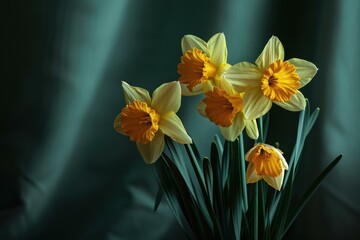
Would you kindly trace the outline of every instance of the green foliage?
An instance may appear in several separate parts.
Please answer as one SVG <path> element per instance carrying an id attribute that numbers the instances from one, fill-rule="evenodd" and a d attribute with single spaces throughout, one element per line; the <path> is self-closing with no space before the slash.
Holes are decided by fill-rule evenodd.
<path id="1" fill-rule="evenodd" d="M 186 158 L 178 145 L 169 138 L 166 139 L 167 151 L 163 153 L 160 160 L 155 164 L 159 183 L 159 191 L 155 203 L 155 210 L 164 196 L 179 223 L 187 235 L 189 239 L 276 239 L 281 239 L 285 234 L 328 173 L 334 168 L 341 159 L 341 155 L 334 160 L 323 170 L 298 201 L 293 200 L 293 191 L 301 155 L 305 140 L 314 124 L 319 113 L 319 108 L 310 113 L 310 107 L 308 102 L 306 109 L 300 113 L 296 142 L 291 156 L 288 161 L 289 169 L 285 173 L 284 181 L 281 191 L 277 191 L 270 187 L 262 180 L 254 184 L 246 184 L 246 178 L 245 171 L 246 167 L 243 136 L 241 135 L 233 142 L 225 141 L 223 145 L 216 135 L 211 145 L 210 158 L 201 158 L 195 144 L 185 145 Z M 258 141 L 265 143 L 269 120 L 269 116 L 267 115 L 258 120 L 260 135 Z"/>

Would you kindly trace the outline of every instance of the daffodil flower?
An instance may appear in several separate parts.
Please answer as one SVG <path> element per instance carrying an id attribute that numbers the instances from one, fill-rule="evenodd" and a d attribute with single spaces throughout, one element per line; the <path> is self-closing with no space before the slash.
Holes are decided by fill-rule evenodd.
<path id="1" fill-rule="evenodd" d="M 181 103 L 181 88 L 178 81 L 163 84 L 155 90 L 151 99 L 148 91 L 142 88 L 131 86 L 125 82 L 122 83 L 125 99 L 127 105 L 122 110 L 115 119 L 114 124 L 114 128 L 120 133 L 129 136 L 131 140 L 136 142 L 137 147 L 141 155 L 146 163 L 154 163 L 160 156 L 164 148 L 164 134 L 170 137 L 174 140 L 182 144 L 188 144 L 192 142 L 191 138 L 187 133 L 180 119 L 176 114 L 180 107 Z"/>
<path id="2" fill-rule="evenodd" d="M 218 87 L 213 87 L 213 90 L 208 91 L 205 93 L 205 97 L 198 106 L 198 110 L 201 115 L 208 118 L 211 121 L 220 127 L 220 130 L 225 139 L 230 141 L 234 141 L 240 134 L 245 127 L 247 133 L 249 137 L 253 139 L 257 139 L 259 134 L 256 122 L 256 120 L 249 120 L 244 117 L 243 110 L 243 94 L 236 92 L 230 84 L 225 81 L 221 84 L 222 88 Z"/>
<path id="3" fill-rule="evenodd" d="M 288 169 L 288 165 L 283 155 L 282 151 L 270 145 L 262 143 L 257 144 L 246 153 L 245 158 L 249 162 L 246 174 L 247 183 L 254 183 L 260 180 L 260 179 L 264 179 L 270 186 L 277 190 L 280 190 L 283 182 L 284 176 L 284 171 Z"/>
<path id="4" fill-rule="evenodd" d="M 284 61 L 284 50 L 283 46 L 278 38 L 273 35 L 268 42 L 254 64 L 246 62 L 242 62 L 235 65 L 228 69 L 224 74 L 224 78 L 230 82 L 238 91 L 245 92 L 244 99 L 244 109 L 245 117 L 250 119 L 260 117 L 269 111 L 273 102 L 286 110 L 293 111 L 300 111 L 304 109 L 306 104 L 305 98 L 299 90 L 311 81 L 317 71 L 317 67 L 312 63 L 298 58 L 294 58 Z"/>
<path id="5" fill-rule="evenodd" d="M 219 82 L 223 78 L 222 75 L 230 66 L 227 62 L 227 50 L 225 37 L 223 33 L 218 33 L 211 37 L 208 42 L 207 42 L 193 35 L 185 35 L 182 39 L 181 44 L 183 56 L 181 58 L 181 62 L 177 65 L 178 73 L 181 75 L 179 79 L 182 89 L 182 94 L 187 96 L 192 95 L 196 95 L 211 89 L 211 86 L 217 86 Z"/>

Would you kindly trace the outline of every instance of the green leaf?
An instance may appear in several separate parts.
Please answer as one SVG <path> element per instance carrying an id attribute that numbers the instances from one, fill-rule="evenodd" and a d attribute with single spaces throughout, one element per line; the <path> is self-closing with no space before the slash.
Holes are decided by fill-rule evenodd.
<path id="1" fill-rule="evenodd" d="M 181 208 L 189 224 L 195 235 L 199 238 L 207 239 L 211 237 L 213 232 L 212 221 L 208 216 L 206 211 L 204 211 L 202 204 L 196 204 L 196 199 L 192 196 L 186 183 L 183 177 L 180 172 L 170 158 L 163 154 L 162 156 L 168 167 L 169 167 L 168 172 L 169 176 L 167 180 L 171 184 L 173 189 L 179 189 L 175 192 L 177 193 L 173 199 L 174 202 L 178 201 Z"/>
<path id="2" fill-rule="evenodd" d="M 220 239 L 228 239 L 227 234 L 228 234 L 227 229 L 227 222 L 225 216 L 225 210 L 223 197 L 224 191 L 221 179 L 220 156 L 219 157 L 218 147 L 216 143 L 216 141 L 214 141 L 211 146 L 211 162 L 213 178 L 213 190 L 212 194 L 214 214 L 215 214 L 214 218 L 216 222 L 216 226 L 219 229 L 218 234 Z"/>
<path id="3" fill-rule="evenodd" d="M 211 192 L 212 194 L 213 190 L 213 173 L 211 164 L 208 158 L 204 158 L 203 161 L 203 168 L 205 183 L 206 188 L 207 192 L 207 195 L 205 195 L 210 197 L 210 202 L 212 203 L 213 201 Z"/>
<path id="4" fill-rule="evenodd" d="M 328 165 L 315 180 L 307 190 L 297 205 L 294 210 L 289 216 L 287 220 L 286 225 L 284 229 L 283 236 L 284 236 L 287 231 L 293 223 L 306 204 L 313 195 L 323 180 L 339 162 L 342 158 L 342 154 L 341 154 Z"/>
<path id="5" fill-rule="evenodd" d="M 229 157 L 230 150 L 229 141 L 225 141 L 224 146 L 224 150 L 222 155 L 222 159 L 221 163 L 222 163 L 221 167 L 222 173 L 221 171 L 222 181 L 222 185 L 224 189 L 226 182 L 227 184 L 229 172 Z"/>
<path id="6" fill-rule="evenodd" d="M 230 209 L 230 213 L 232 217 L 232 220 L 235 239 L 240 239 L 241 227 L 240 229 L 243 213 L 242 193 L 241 174 L 241 157 L 239 146 L 239 140 L 237 139 L 233 142 L 229 142 L 230 148 L 229 160 L 230 162 L 230 169 L 228 187 L 230 191 L 229 199 Z"/>
<path id="7" fill-rule="evenodd" d="M 258 239 L 258 217 L 259 213 L 258 212 L 259 208 L 258 195 L 258 183 L 256 183 L 252 186 L 254 186 L 253 191 L 253 230 L 252 234 L 253 238 L 251 239 L 256 240 Z"/>
<path id="8" fill-rule="evenodd" d="M 157 211 L 159 205 L 163 197 L 164 193 L 163 194 L 163 190 L 160 186 L 159 188 L 156 196 L 154 207 L 154 211 Z"/>

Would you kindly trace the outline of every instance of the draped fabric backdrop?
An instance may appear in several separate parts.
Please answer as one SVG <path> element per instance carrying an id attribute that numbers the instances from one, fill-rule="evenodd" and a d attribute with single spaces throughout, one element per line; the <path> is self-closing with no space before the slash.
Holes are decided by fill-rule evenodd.
<path id="1" fill-rule="evenodd" d="M 1 111 L 0 154 L 0 239 L 8 240 L 105 239 L 109 240 L 136 239 L 186 239 L 164 200 L 155 214 L 153 208 L 157 187 L 152 166 L 145 165 L 134 144 L 113 130 L 113 120 L 125 104 L 121 86 L 122 80 L 152 91 L 162 83 L 179 79 L 176 68 L 181 55 L 180 41 L 184 34 L 194 34 L 206 40 L 218 32 L 225 32 L 231 65 L 244 60 L 254 62 L 271 36 L 278 35 L 285 48 L 285 59 L 296 57 L 311 61 L 318 66 L 319 72 L 303 92 L 314 108 L 321 107 L 320 117 L 306 143 L 296 192 L 299 196 L 321 170 L 340 153 L 344 154 L 343 160 L 323 183 L 287 235 L 285 239 L 360 239 L 360 206 L 359 179 L 360 160 L 358 119 L 360 110 L 359 80 L 360 54 L 360 1 L 354 0 L 285 1 L 249 0 L 200 1 L 150 0 L 66 0 L 58 1 L 0 0 Z M 179 115 L 188 131 L 199 145 L 203 155 L 208 154 L 210 141 L 218 129 L 196 113 L 194 99 L 184 98 Z M 283 148 L 285 156 L 289 157 L 296 132 L 298 113 L 290 113 L 274 106 L 270 124 L 269 142 L 278 141 Z"/>

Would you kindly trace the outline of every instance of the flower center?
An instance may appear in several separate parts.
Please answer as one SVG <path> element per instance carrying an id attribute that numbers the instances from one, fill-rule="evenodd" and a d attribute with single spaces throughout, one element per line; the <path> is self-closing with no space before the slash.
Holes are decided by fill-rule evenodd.
<path id="1" fill-rule="evenodd" d="M 284 62 L 278 58 L 274 63 L 270 64 L 268 68 L 264 72 L 261 81 L 262 85 L 261 86 L 262 91 L 265 96 L 272 100 L 283 102 L 290 100 L 291 96 L 296 93 L 297 90 L 300 86 L 300 79 L 297 73 L 296 74 L 296 69 L 294 65 L 288 62 Z"/>
<path id="2" fill-rule="evenodd" d="M 145 144 L 149 142 L 154 138 L 155 134 L 158 130 L 159 126 L 158 125 L 160 118 L 159 114 L 156 113 L 154 109 L 148 107 L 146 103 L 138 100 L 135 100 L 132 104 L 126 105 L 126 107 L 122 109 L 120 117 L 121 123 L 121 127 L 124 133 L 129 136 L 131 140 L 140 143 Z"/>
<path id="3" fill-rule="evenodd" d="M 223 127 L 228 127 L 232 125 L 235 115 L 243 109 L 243 102 L 242 98 L 239 94 L 235 95 L 231 95 L 224 90 L 214 86 L 213 91 L 209 91 L 205 93 L 206 97 L 203 101 L 206 105 L 205 112 L 210 121 L 214 122 L 214 123 Z"/>
<path id="4" fill-rule="evenodd" d="M 217 68 L 210 60 L 203 51 L 196 48 L 195 47 L 192 51 L 188 50 L 181 58 L 181 63 L 178 64 L 177 69 L 178 73 L 182 76 L 179 78 L 180 83 L 187 84 L 187 88 L 191 91 L 197 85 L 211 79 L 216 78 Z"/>
<path id="5" fill-rule="evenodd" d="M 268 147 L 262 144 L 258 144 L 260 145 L 255 149 L 251 155 L 250 155 L 248 160 L 252 162 L 254 165 L 255 170 L 257 174 L 257 175 L 262 176 L 267 175 L 265 176 L 278 177 L 281 173 L 283 168 L 281 160 L 279 154 L 275 150 Z"/>

